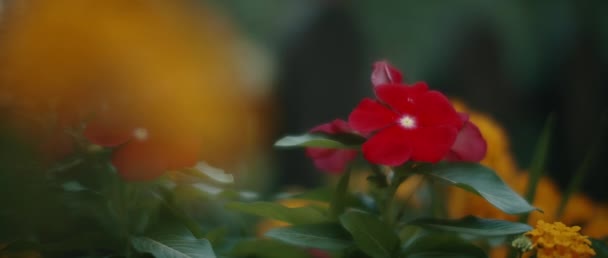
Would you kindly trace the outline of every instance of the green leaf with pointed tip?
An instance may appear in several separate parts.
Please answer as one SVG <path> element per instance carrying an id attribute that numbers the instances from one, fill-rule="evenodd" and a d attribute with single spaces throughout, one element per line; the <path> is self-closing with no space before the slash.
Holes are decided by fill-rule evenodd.
<path id="1" fill-rule="evenodd" d="M 132 237 L 131 242 L 134 249 L 143 253 L 149 253 L 158 258 L 212 258 L 216 257 L 210 243 L 205 239 L 188 238 L 174 235 L 168 235 L 161 238 L 154 239 L 147 237 Z"/>
<path id="2" fill-rule="evenodd" d="M 532 229 L 529 225 L 521 223 L 507 221 L 494 219 L 485 219 L 472 216 L 468 216 L 464 218 L 456 220 L 445 219 L 425 218 L 417 219 L 408 223 L 408 224 L 436 230 L 474 235 L 489 237 L 505 236 L 519 234 L 526 232 Z"/>
<path id="3" fill-rule="evenodd" d="M 425 257 L 446 258 L 486 258 L 487 256 L 482 249 L 470 243 L 452 235 L 432 234 L 418 238 L 404 249 L 400 257 L 405 258 L 421 258 Z"/>
<path id="4" fill-rule="evenodd" d="M 226 204 L 226 208 L 237 211 L 272 219 L 283 221 L 292 224 L 308 224 L 324 222 L 328 220 L 326 213 L 324 213 L 320 207 L 312 206 L 293 208 L 289 208 L 278 203 L 268 202 L 254 202 L 250 203 L 238 202 L 231 202 Z"/>
<path id="5" fill-rule="evenodd" d="M 370 214 L 357 211 L 349 211 L 340 216 L 340 221 L 343 227 L 350 232 L 355 242 L 361 251 L 375 258 L 381 258 L 392 257 L 398 247 L 400 241 L 398 237 L 391 227 L 376 218 Z"/>
<path id="6" fill-rule="evenodd" d="M 536 210 L 536 208 L 532 206 L 524 199 L 505 184 L 496 174 L 493 170 L 477 163 L 440 163 L 432 167 L 432 171 L 423 174 L 430 176 L 430 178 L 447 183 L 451 185 L 456 186 L 479 195 L 485 199 L 490 203 L 499 209 L 509 214 L 520 214 Z"/>
<path id="7" fill-rule="evenodd" d="M 283 227 L 273 229 L 267 232 L 265 235 L 271 238 L 290 244 L 302 247 L 310 248 L 314 248 L 326 250 L 342 250 L 350 247 L 354 244 L 352 238 L 348 232 L 338 224 L 334 223 L 322 223 L 320 224 L 306 224 Z"/>
<path id="8" fill-rule="evenodd" d="M 354 135 L 349 134 L 339 135 L 335 135 L 329 136 L 321 134 L 302 134 L 304 135 L 292 136 L 286 136 L 278 140 L 274 145 L 276 147 L 286 147 L 284 148 L 303 147 L 329 148 L 336 149 L 349 149 L 356 148 L 363 142 L 362 137 Z"/>

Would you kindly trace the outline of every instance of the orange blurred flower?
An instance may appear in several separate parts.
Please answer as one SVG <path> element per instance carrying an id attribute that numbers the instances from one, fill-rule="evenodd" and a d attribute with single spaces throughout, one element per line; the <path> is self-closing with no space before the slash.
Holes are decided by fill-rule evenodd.
<path id="1" fill-rule="evenodd" d="M 9 6 L 2 22 L 3 30 L 0 45 L 0 86 L 1 105 L 9 107 L 13 112 L 12 118 L 25 127 L 32 128 L 26 136 L 40 135 L 40 118 L 31 123 L 29 118 L 46 115 L 54 118 L 59 127 L 78 127 L 88 123 L 84 134 L 97 145 L 114 146 L 132 138 L 135 129 L 142 128 L 148 132 L 147 143 L 121 149 L 117 155 L 122 156 L 114 164 L 125 178 L 135 180 L 152 178 L 172 165 L 192 165 L 200 158 L 218 166 L 231 165 L 241 151 L 251 122 L 246 110 L 248 101 L 241 86 L 237 61 L 234 54 L 235 42 L 230 30 L 220 18 L 201 8 L 195 8 L 183 1 L 94 0 L 90 1 L 70 0 L 38 1 L 25 0 L 13 7 Z"/>
<path id="2" fill-rule="evenodd" d="M 608 236 L 608 204 L 597 205 L 593 212 L 589 211 L 592 217 L 584 227 L 584 233 L 592 237 L 597 238 L 603 238 Z"/>

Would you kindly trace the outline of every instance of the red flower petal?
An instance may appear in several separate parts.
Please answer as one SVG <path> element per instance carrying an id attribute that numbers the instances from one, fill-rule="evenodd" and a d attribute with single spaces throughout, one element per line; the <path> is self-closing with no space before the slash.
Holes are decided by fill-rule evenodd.
<path id="1" fill-rule="evenodd" d="M 429 162 L 434 163 L 439 161 L 448 153 L 454 142 L 458 133 L 456 128 L 449 126 L 441 126 L 439 127 L 430 127 L 417 129 L 412 131 L 413 135 L 410 140 L 412 148 L 412 160 L 424 162 Z"/>
<path id="2" fill-rule="evenodd" d="M 469 121 L 468 122 L 468 116 L 462 128 L 458 134 L 456 140 L 451 148 L 450 153 L 446 156 L 446 160 L 451 161 L 478 162 L 482 160 L 485 156 L 487 149 L 487 144 L 480 131 L 476 125 Z"/>
<path id="3" fill-rule="evenodd" d="M 442 94 L 436 91 L 429 91 L 420 96 L 417 103 L 418 117 L 421 126 L 425 127 L 432 126 L 452 126 L 458 129 L 462 127 L 463 122 L 458 114 L 446 97 Z"/>
<path id="4" fill-rule="evenodd" d="M 378 61 L 373 64 L 373 71 L 371 75 L 371 81 L 374 86 L 378 86 L 383 84 L 396 83 L 401 83 L 403 78 L 402 74 L 394 67 L 386 61 Z"/>
<path id="5" fill-rule="evenodd" d="M 321 170 L 333 173 L 339 173 L 344 171 L 349 162 L 355 158 L 357 154 L 357 150 L 324 149 L 326 148 L 306 148 L 306 155 L 312 159 L 316 167 Z M 350 133 L 354 133 L 347 122 L 340 119 L 333 120 L 335 121 L 317 126 L 310 130 L 310 132 L 320 132 L 329 134 Z"/>
<path id="6" fill-rule="evenodd" d="M 323 171 L 334 173 L 339 173 L 344 172 L 349 162 L 356 158 L 357 154 L 357 150 L 340 150 L 334 149 L 312 148 L 306 148 L 306 155 L 312 159 L 314 163 L 317 168 Z"/>
<path id="7" fill-rule="evenodd" d="M 387 84 L 374 88 L 375 93 L 379 100 L 394 109 L 401 114 L 409 114 L 413 115 L 415 111 L 414 98 L 416 98 L 419 93 L 420 88 L 414 88 L 406 86 L 402 84 Z"/>
<path id="8" fill-rule="evenodd" d="M 409 133 L 404 129 L 397 125 L 395 125 L 380 131 L 363 144 L 362 149 L 365 158 L 372 163 L 393 166 L 397 166 L 402 164 L 409 160 L 412 152 L 412 139 L 408 138 Z"/>
<path id="9" fill-rule="evenodd" d="M 335 120 L 329 123 L 322 124 L 317 126 L 310 130 L 311 133 L 319 132 L 324 133 L 330 134 L 347 133 L 352 133 L 353 131 L 347 122 L 341 119 L 335 119 Z"/>
<path id="10" fill-rule="evenodd" d="M 381 104 L 368 98 L 364 98 L 359 104 L 351 113 L 349 117 L 349 124 L 354 130 L 364 134 L 372 132 L 376 130 L 384 128 L 394 123 L 398 117 L 398 115 Z"/>

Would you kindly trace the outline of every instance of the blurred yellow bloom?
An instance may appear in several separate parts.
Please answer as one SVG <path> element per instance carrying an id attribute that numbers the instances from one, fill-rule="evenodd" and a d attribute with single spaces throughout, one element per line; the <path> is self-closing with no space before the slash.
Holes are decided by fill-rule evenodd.
<path id="1" fill-rule="evenodd" d="M 603 238 L 608 236 L 608 205 L 604 204 L 603 205 L 597 206 L 595 210 L 593 211 L 592 215 L 593 217 L 589 220 L 584 229 L 584 233 L 594 238 Z"/>
<path id="2" fill-rule="evenodd" d="M 549 258 L 560 257 L 585 258 L 595 256 L 595 251 L 590 247 L 591 243 L 587 236 L 583 236 L 579 232 L 581 228 L 577 226 L 569 227 L 560 222 L 551 223 L 547 223 L 542 220 L 539 220 L 535 229 L 524 234 L 531 239 L 537 252 L 537 258 Z"/>
<path id="3" fill-rule="evenodd" d="M 596 214 L 596 204 L 594 204 L 592 200 L 580 193 L 576 193 L 569 198 L 568 202 L 565 207 L 564 212 L 561 218 L 557 218 L 565 223 L 570 224 L 582 224 L 593 219 Z M 605 234 L 608 234 L 608 227 L 604 227 Z M 584 227 L 587 229 L 587 226 Z"/>
<path id="4" fill-rule="evenodd" d="M 570 199 L 561 218 L 556 218 L 557 212 L 562 195 L 557 186 L 549 177 L 540 177 L 533 206 L 540 208 L 543 212 L 531 212 L 528 222 L 541 220 L 552 221 L 559 219 L 568 224 L 585 224 L 585 233 L 593 237 L 600 237 L 608 235 L 608 207 L 604 213 L 590 199 L 581 194 L 574 194 Z M 470 120 L 478 126 L 488 145 L 488 151 L 486 157 L 481 163 L 495 170 L 500 177 L 515 191 L 521 195 L 525 194 L 526 188 L 529 180 L 527 171 L 520 171 L 510 150 L 508 135 L 501 126 L 489 116 L 471 110 L 460 101 L 452 101 L 458 111 L 470 113 Z M 468 215 L 473 215 L 486 218 L 495 218 L 515 221 L 518 216 L 508 215 L 494 207 L 482 198 L 461 189 L 451 187 L 447 195 L 448 212 L 451 217 L 458 218 Z M 490 250 L 490 257 L 505 257 L 509 248 L 502 246 Z"/>
<path id="5" fill-rule="evenodd" d="M 236 41 L 224 20 L 202 8 L 195 8 L 189 1 L 91 0 L 60 0 L 46 1 L 25 0 L 15 1 L 15 6 L 8 6 L 3 14 L 0 47 L 0 105 L 9 107 L 15 119 L 21 122 L 50 113 L 62 123 L 86 120 L 97 113 L 111 111 L 112 115 L 139 126 L 145 126 L 151 138 L 182 139 L 203 146 L 201 157 L 217 165 L 230 165 L 232 161 L 245 146 L 245 137 L 250 131 L 251 117 L 247 110 L 249 100 L 245 96 L 235 51 Z M 26 124 L 27 128 L 40 128 L 39 124 Z"/>

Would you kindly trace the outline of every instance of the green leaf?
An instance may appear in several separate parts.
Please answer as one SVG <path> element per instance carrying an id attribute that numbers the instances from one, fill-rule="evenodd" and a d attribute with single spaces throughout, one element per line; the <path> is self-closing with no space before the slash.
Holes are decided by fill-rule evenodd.
<path id="1" fill-rule="evenodd" d="M 596 258 L 607 257 L 608 257 L 608 243 L 605 241 L 600 240 L 596 239 L 590 239 L 592 248 L 596 253 Z"/>
<path id="2" fill-rule="evenodd" d="M 327 216 L 320 210 L 320 207 L 306 206 L 307 207 L 289 208 L 278 203 L 268 202 L 254 202 L 250 203 L 238 202 L 231 202 L 226 204 L 226 208 L 237 211 L 282 221 L 292 224 L 310 224 L 324 222 L 328 220 Z"/>
<path id="3" fill-rule="evenodd" d="M 206 233 L 205 238 L 209 241 L 210 241 L 213 246 L 216 246 L 220 244 L 225 238 L 228 233 L 228 232 L 227 228 L 223 227 L 218 227 Z"/>
<path id="4" fill-rule="evenodd" d="M 301 248 L 285 244 L 274 240 L 266 239 L 256 239 L 252 240 L 248 240 L 242 241 L 238 243 L 234 246 L 230 252 L 231 256 L 240 257 L 253 257 L 276 258 L 283 258 L 287 257 L 294 258 L 309 258 L 311 257 L 309 253 Z"/>
<path id="5" fill-rule="evenodd" d="M 507 221 L 494 219 L 485 219 L 472 216 L 468 216 L 464 218 L 456 220 L 443 219 L 427 218 L 417 219 L 407 224 L 419 226 L 426 228 L 451 232 L 482 236 L 488 237 L 505 236 L 519 234 L 526 232 L 532 229 L 529 225 L 521 223 Z"/>
<path id="6" fill-rule="evenodd" d="M 216 257 L 208 240 L 204 239 L 187 238 L 173 235 L 162 236 L 162 239 L 154 239 L 147 237 L 131 237 L 131 243 L 135 250 L 144 253 L 149 253 L 158 258 L 212 258 Z"/>
<path id="7" fill-rule="evenodd" d="M 71 192 L 78 192 L 88 190 L 88 189 L 78 182 L 76 181 L 69 181 L 62 184 L 62 188 L 66 191 Z"/>
<path id="8" fill-rule="evenodd" d="M 402 240 L 401 245 L 402 247 L 408 246 L 414 241 L 419 238 L 429 233 L 426 233 L 428 232 L 424 230 L 420 227 L 412 225 L 404 225 L 406 226 L 402 227 L 398 233 L 400 239 Z"/>
<path id="9" fill-rule="evenodd" d="M 475 163 L 441 163 L 434 166 L 431 172 L 424 174 L 429 176 L 433 179 L 439 180 L 477 194 L 483 197 L 490 203 L 499 209 L 509 214 L 519 214 L 529 212 L 536 209 L 510 188 L 498 177 L 494 171 L 482 165 Z"/>
<path id="10" fill-rule="evenodd" d="M 332 196 L 330 206 L 330 213 L 332 218 L 336 218 L 344 212 L 347 203 L 348 191 L 349 182 L 352 169 L 349 167 L 345 173 L 341 177 L 337 185 L 334 193 Z"/>
<path id="11" fill-rule="evenodd" d="M 358 247 L 365 253 L 375 258 L 381 258 L 392 257 L 398 247 L 400 241 L 393 229 L 370 214 L 357 211 L 350 211 L 340 216 L 340 221 L 346 230 L 350 232 Z"/>
<path id="12" fill-rule="evenodd" d="M 229 184 L 234 183 L 234 178 L 232 174 L 225 173 L 224 170 L 217 168 L 211 166 L 204 162 L 198 162 L 195 166 L 194 168 L 198 173 L 207 177 L 215 182 L 223 184 Z"/>
<path id="13" fill-rule="evenodd" d="M 313 147 L 322 148 L 343 149 L 356 148 L 360 144 L 358 139 L 350 140 L 352 142 L 357 142 L 354 144 L 347 144 L 342 141 L 338 140 L 339 136 L 330 136 L 319 134 L 304 134 L 297 136 L 286 136 L 278 140 L 274 145 L 276 147 Z M 349 138 L 360 138 L 353 135 Z"/>
<path id="14" fill-rule="evenodd" d="M 290 244 L 302 247 L 310 248 L 314 248 L 326 250 L 342 250 L 353 245 L 352 237 L 339 224 L 331 223 L 323 223 L 319 224 L 306 224 L 283 227 L 273 229 L 267 232 L 265 236 Z"/>
<path id="15" fill-rule="evenodd" d="M 289 198 L 293 198 L 300 199 L 317 201 L 326 202 L 330 202 L 333 194 L 334 190 L 332 187 L 326 186 L 310 190 L 304 192 L 289 196 Z"/>
<path id="16" fill-rule="evenodd" d="M 425 257 L 448 258 L 483 258 L 487 257 L 483 250 L 476 246 L 457 237 L 450 235 L 445 235 L 431 234 L 433 235 L 428 235 L 418 238 L 405 248 L 400 257 L 407 258 L 421 258 Z"/>

